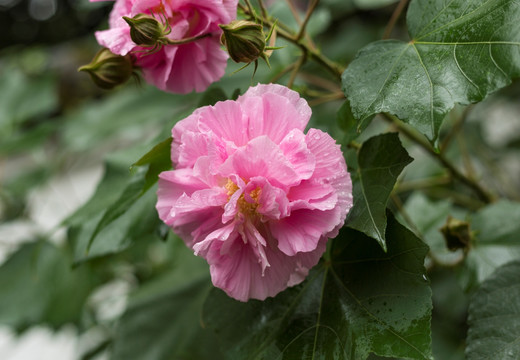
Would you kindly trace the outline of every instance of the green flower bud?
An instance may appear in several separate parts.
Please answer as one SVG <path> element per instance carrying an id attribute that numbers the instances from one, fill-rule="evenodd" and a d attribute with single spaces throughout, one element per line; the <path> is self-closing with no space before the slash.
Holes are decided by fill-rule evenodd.
<path id="1" fill-rule="evenodd" d="M 452 251 L 456 251 L 458 249 L 462 249 L 466 250 L 470 247 L 472 236 L 470 229 L 470 224 L 466 221 L 459 220 L 449 216 L 446 223 L 440 230 L 444 236 L 448 249 Z"/>
<path id="2" fill-rule="evenodd" d="M 223 32 L 221 39 L 221 43 L 226 47 L 231 58 L 236 62 L 240 62 L 249 63 L 255 61 L 260 57 L 266 59 L 264 51 L 266 47 L 266 38 L 261 25 L 250 21 L 240 20 L 236 20 L 226 25 L 219 25 Z"/>
<path id="3" fill-rule="evenodd" d="M 77 70 L 88 72 L 95 84 L 102 89 L 111 89 L 118 85 L 125 83 L 134 73 L 134 69 L 133 62 L 130 55 L 122 56 L 111 53 L 109 49 L 103 48 L 96 55 L 90 64 L 82 66 Z"/>
<path id="4" fill-rule="evenodd" d="M 154 46 L 164 43 L 165 36 L 170 32 L 168 26 L 165 26 L 152 16 L 144 14 L 138 14 L 132 18 L 124 16 L 123 17 L 130 27 L 130 35 L 133 42 L 140 46 Z"/>

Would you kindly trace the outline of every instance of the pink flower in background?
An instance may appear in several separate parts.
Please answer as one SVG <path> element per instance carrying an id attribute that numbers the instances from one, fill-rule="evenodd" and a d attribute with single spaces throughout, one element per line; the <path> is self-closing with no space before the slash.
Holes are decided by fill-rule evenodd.
<path id="1" fill-rule="evenodd" d="M 295 92 L 283 86 L 270 84 L 252 87 L 236 101 L 226 101 L 197 109 L 193 114 L 176 124 L 172 131 L 173 140 L 171 157 L 176 170 L 160 173 L 157 208 L 161 219 L 175 231 L 195 253 L 208 261 L 213 283 L 233 298 L 243 301 L 253 298 L 262 300 L 302 281 L 324 252 L 328 238 L 336 237 L 352 204 L 352 185 L 340 147 L 328 134 L 316 129 L 303 133 L 311 115 L 311 110 L 306 101 Z"/>
<path id="2" fill-rule="evenodd" d="M 202 92 L 212 83 L 218 80 L 224 75 L 228 56 L 227 52 L 221 49 L 220 42 L 221 29 L 217 25 L 230 23 L 236 16 L 237 0 L 116 0 L 109 19 L 110 30 L 96 32 L 96 37 L 100 45 L 105 47 L 115 54 L 122 55 L 132 52 L 136 58 L 136 64 L 141 68 L 146 81 L 165 91 L 177 93 L 188 93 L 192 91 Z M 165 15 L 172 32 L 167 35 L 171 40 L 177 40 L 211 34 L 211 35 L 183 45 L 165 45 L 158 52 L 150 53 L 133 43 L 131 39 L 129 26 L 122 17 L 126 16 L 131 18 L 139 14 L 153 14 L 158 20 Z"/>

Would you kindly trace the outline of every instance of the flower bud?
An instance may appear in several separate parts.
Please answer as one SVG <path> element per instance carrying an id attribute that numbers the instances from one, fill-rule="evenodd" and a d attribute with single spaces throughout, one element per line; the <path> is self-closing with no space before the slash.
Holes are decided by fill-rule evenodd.
<path id="1" fill-rule="evenodd" d="M 130 35 L 133 42 L 140 46 L 154 46 L 161 43 L 169 31 L 165 26 L 152 16 L 144 14 L 138 14 L 132 18 L 124 16 L 123 17 L 130 27 Z"/>
<path id="2" fill-rule="evenodd" d="M 226 25 L 219 25 L 223 31 L 221 38 L 221 43 L 226 46 L 230 56 L 236 63 L 240 62 L 249 63 L 255 61 L 260 57 L 265 58 L 264 52 L 266 45 L 266 38 L 261 25 L 250 21 L 240 20 L 236 20 Z"/>
<path id="3" fill-rule="evenodd" d="M 77 70 L 88 72 L 95 84 L 103 89 L 111 89 L 118 85 L 125 83 L 134 72 L 134 67 L 130 55 L 122 56 L 111 53 L 109 49 L 103 48 L 96 55 L 90 64 L 82 66 Z"/>
<path id="4" fill-rule="evenodd" d="M 444 236 L 448 249 L 452 251 L 456 251 L 458 249 L 468 249 L 471 243 L 472 235 L 470 229 L 470 224 L 466 221 L 459 220 L 449 216 L 446 223 L 440 230 Z"/>

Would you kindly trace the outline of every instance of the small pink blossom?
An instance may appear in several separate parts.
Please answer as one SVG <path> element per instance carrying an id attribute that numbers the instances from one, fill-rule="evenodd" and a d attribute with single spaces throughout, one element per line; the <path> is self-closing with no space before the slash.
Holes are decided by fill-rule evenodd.
<path id="1" fill-rule="evenodd" d="M 303 133 L 311 115 L 311 110 L 306 101 L 295 92 L 283 86 L 270 84 L 252 87 L 236 101 L 226 101 L 197 109 L 193 114 L 176 124 L 172 130 L 173 139 L 171 157 L 176 170 L 160 173 L 157 208 L 160 218 L 176 232 L 195 253 L 208 261 L 213 283 L 233 298 L 243 301 L 253 298 L 262 300 L 302 281 L 324 252 L 327 240 L 337 235 L 352 204 L 352 185 L 340 147 L 328 134 L 316 129 Z"/>
<path id="2" fill-rule="evenodd" d="M 202 92 L 212 83 L 224 76 L 228 55 L 220 46 L 220 38 L 221 30 L 217 25 L 230 23 L 236 16 L 237 0 L 116 0 L 109 18 L 109 30 L 99 31 L 95 34 L 99 44 L 107 48 L 112 52 L 119 55 L 125 55 L 131 52 L 136 58 L 136 64 L 141 68 L 146 81 L 165 91 L 177 93 L 188 93 L 192 91 Z M 132 42 L 130 35 L 130 26 L 124 21 L 123 16 L 131 18 L 138 14 L 153 14 L 159 20 L 163 15 L 167 18 L 172 32 L 167 36 L 172 40 L 177 40 L 209 34 L 211 35 L 183 45 L 166 45 L 156 52 L 152 53 Z"/>

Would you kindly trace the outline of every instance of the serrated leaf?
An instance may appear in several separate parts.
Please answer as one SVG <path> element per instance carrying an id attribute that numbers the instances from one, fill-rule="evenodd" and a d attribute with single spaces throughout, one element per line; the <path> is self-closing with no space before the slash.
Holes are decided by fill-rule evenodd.
<path id="1" fill-rule="evenodd" d="M 445 115 L 453 108 L 455 103 L 467 104 L 481 101 L 489 94 L 509 84 L 512 78 L 520 76 L 520 4 L 513 0 L 452 0 L 448 2 L 443 0 L 413 0 L 408 9 L 407 20 L 411 41 L 407 42 L 392 40 L 378 41 L 363 48 L 341 77 L 345 94 L 350 99 L 353 112 L 361 125 L 376 113 L 389 112 L 413 126 L 431 139 L 435 139 Z"/>
<path id="2" fill-rule="evenodd" d="M 471 299 L 470 303 L 468 319 L 469 328 L 468 332 L 466 354 L 468 360 L 515 360 L 520 358 L 520 309 L 519 305 L 520 291 L 520 261 L 515 261 L 502 266 L 487 280 L 481 286 Z"/>
<path id="3" fill-rule="evenodd" d="M 353 189 L 354 205 L 350 211 L 346 222 L 347 226 L 360 231 L 377 240 L 383 249 L 386 249 L 385 235 L 386 223 L 386 204 L 397 179 L 403 168 L 413 160 L 402 146 L 396 133 L 389 133 L 373 137 L 364 142 L 358 154 L 358 167 L 353 177 Z"/>
<path id="4" fill-rule="evenodd" d="M 200 320 L 203 302 L 211 286 L 207 264 L 201 259 L 197 257 L 182 244 L 177 255 L 180 261 L 175 268 L 161 277 L 148 283 L 141 287 L 130 297 L 128 306 L 119 322 L 113 346 L 111 360 L 155 360 L 176 359 L 216 360 L 220 359 L 219 350 L 212 332 L 201 327 Z"/>
<path id="5" fill-rule="evenodd" d="M 372 352 L 382 356 L 402 357 L 412 359 L 431 359 L 430 337 L 431 293 L 423 264 L 424 258 L 428 251 L 428 247 L 390 216 L 388 221 L 387 234 L 388 253 L 384 252 L 375 242 L 360 232 L 344 227 L 332 245 L 330 262 L 323 262 L 316 266 L 302 284 L 288 289 L 277 296 L 263 301 L 252 300 L 242 303 L 229 298 L 221 290 L 214 290 L 205 302 L 203 321 L 220 337 L 222 347 L 228 359 L 246 359 L 250 360 L 269 359 L 333 359 L 352 360 L 365 359 Z"/>
<path id="6" fill-rule="evenodd" d="M 79 323 L 82 313 L 83 306 L 90 292 L 99 282 L 87 267 L 81 267 L 71 270 L 71 258 L 67 251 L 42 240 L 22 245 L 0 268 L 0 322 L 19 329 L 39 324 L 46 324 L 56 328 L 67 323 Z"/>

